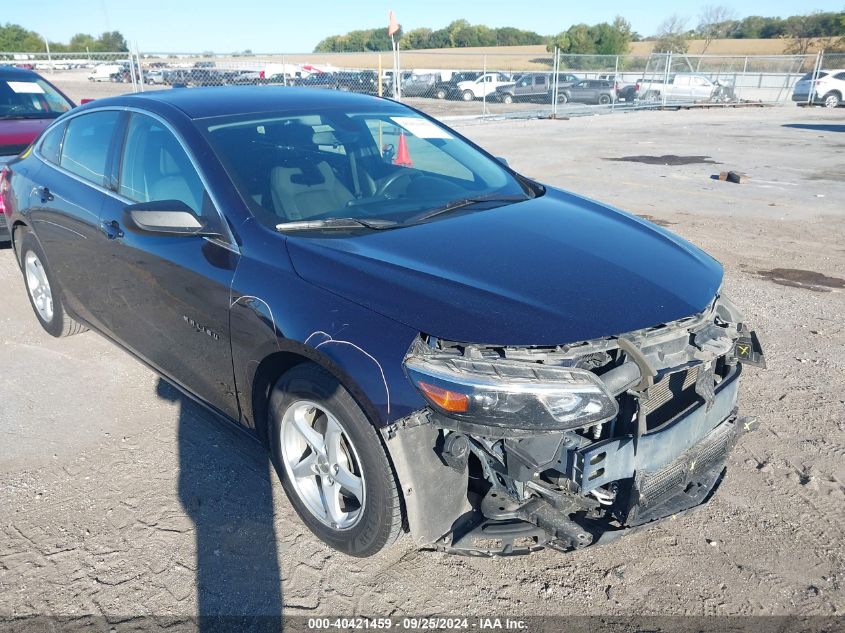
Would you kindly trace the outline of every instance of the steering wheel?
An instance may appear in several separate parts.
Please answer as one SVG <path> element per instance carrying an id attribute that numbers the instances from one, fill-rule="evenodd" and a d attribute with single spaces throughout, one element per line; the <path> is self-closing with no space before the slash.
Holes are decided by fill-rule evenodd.
<path id="1" fill-rule="evenodd" d="M 383 197 L 388 197 L 386 194 L 389 189 L 398 181 L 403 178 L 413 178 L 417 173 L 409 171 L 405 168 L 400 168 L 402 169 L 387 177 L 378 187 L 373 196 L 374 198 L 385 196 Z"/>

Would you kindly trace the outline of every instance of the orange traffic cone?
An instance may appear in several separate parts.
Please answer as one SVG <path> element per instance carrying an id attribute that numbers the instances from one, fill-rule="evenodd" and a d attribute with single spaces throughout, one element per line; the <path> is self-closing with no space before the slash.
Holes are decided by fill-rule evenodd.
<path id="1" fill-rule="evenodd" d="M 396 165 L 407 167 L 412 167 L 413 164 L 410 157 L 404 133 L 400 133 L 398 148 L 398 150 L 393 162 Z"/>

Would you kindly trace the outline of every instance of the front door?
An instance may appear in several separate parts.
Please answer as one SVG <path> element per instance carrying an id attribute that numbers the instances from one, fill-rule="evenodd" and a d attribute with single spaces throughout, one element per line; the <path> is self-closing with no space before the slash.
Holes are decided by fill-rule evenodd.
<path id="1" fill-rule="evenodd" d="M 198 237 L 140 235 L 125 230 L 124 209 L 134 203 L 173 200 L 182 201 L 224 235 L 229 233 L 188 153 L 168 126 L 153 117 L 131 112 L 121 153 L 117 196 L 106 201 L 101 212 L 101 222 L 109 231 L 100 238 L 100 245 L 108 253 L 111 275 L 108 296 L 109 329 L 116 339 L 164 374 L 233 418 L 239 417 L 235 398 L 229 332 L 230 287 L 239 258 L 236 248 L 228 241 Z"/>

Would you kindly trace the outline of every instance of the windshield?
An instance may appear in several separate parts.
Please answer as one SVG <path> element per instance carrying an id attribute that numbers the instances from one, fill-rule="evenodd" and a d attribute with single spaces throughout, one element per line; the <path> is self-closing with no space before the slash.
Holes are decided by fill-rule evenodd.
<path id="1" fill-rule="evenodd" d="M 44 80 L 37 77 L 23 77 L 12 79 L 0 79 L 0 119 L 21 118 L 56 118 L 74 106 Z"/>
<path id="2" fill-rule="evenodd" d="M 416 222 L 439 210 L 463 209 L 483 199 L 483 208 L 533 197 L 534 191 L 507 171 L 501 164 L 484 155 L 445 128 L 409 110 L 393 106 L 375 111 L 326 110 L 319 113 L 287 113 L 277 116 L 260 115 L 216 118 L 205 127 L 211 143 L 256 218 L 270 227 L 286 223 L 344 218 L 398 225 Z"/>

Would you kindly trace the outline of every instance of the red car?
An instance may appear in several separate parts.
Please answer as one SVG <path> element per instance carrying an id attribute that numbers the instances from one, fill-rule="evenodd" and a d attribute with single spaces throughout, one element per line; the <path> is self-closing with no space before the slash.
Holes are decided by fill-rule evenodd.
<path id="1" fill-rule="evenodd" d="M 73 108 L 75 104 L 54 86 L 36 73 L 30 70 L 8 66 L 0 66 L 0 166 L 8 160 L 16 156 L 26 149 L 54 119 Z M 5 172 L 0 168 L 0 244 L 9 240 L 9 232 L 5 222 L 2 191 L 7 184 Z"/>

